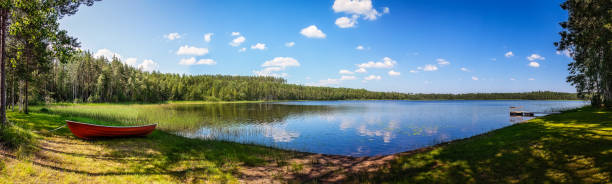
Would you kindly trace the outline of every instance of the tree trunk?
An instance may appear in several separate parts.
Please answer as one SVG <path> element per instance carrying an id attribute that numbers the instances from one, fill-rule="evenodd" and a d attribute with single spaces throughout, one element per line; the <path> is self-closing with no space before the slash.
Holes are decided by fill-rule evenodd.
<path id="1" fill-rule="evenodd" d="M 604 84 L 606 85 L 606 89 L 603 95 L 603 106 L 607 108 L 612 108 L 612 83 L 611 85 L 609 81 L 608 83 Z M 608 80 L 612 81 L 612 78 Z"/>
<path id="2" fill-rule="evenodd" d="M 24 97 L 23 105 L 24 107 L 23 112 L 24 114 L 28 114 L 29 113 L 28 104 L 29 104 L 28 101 L 28 87 L 29 83 L 28 80 L 25 80 Z"/>
<path id="3" fill-rule="evenodd" d="M 28 88 L 29 82 L 27 78 L 26 77 L 24 91 L 23 99 L 24 97 L 23 105 L 24 107 L 23 112 L 24 114 L 28 114 L 29 113 L 28 104 L 29 104 L 28 97 Z M 29 68 L 27 64 L 30 63 L 26 61 L 26 75 L 30 75 L 28 68 Z"/>
<path id="4" fill-rule="evenodd" d="M 11 82 L 11 110 L 14 111 L 15 111 L 15 108 L 14 108 L 16 104 L 16 97 L 15 88 L 17 88 L 16 85 L 16 81 L 17 81 L 16 77 L 16 73 L 14 69 L 13 68 L 12 73 L 13 75 L 11 79 L 12 79 Z"/>
<path id="5" fill-rule="evenodd" d="M 6 113 L 6 104 L 7 106 L 6 97 L 6 82 L 5 67 L 6 63 L 5 56 L 6 26 L 7 16 L 8 14 L 6 9 L 1 9 L 3 10 L 0 10 L 0 41 L 0 124 L 5 125 L 7 124 Z"/>

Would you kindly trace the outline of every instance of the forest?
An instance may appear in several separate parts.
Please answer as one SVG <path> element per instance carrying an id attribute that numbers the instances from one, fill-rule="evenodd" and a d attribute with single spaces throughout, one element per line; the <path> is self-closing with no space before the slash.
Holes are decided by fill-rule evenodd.
<path id="1" fill-rule="evenodd" d="M 288 84 L 286 80 L 282 78 L 263 76 L 198 75 L 170 74 L 155 72 L 147 72 L 126 64 L 114 57 L 110 61 L 103 57 L 95 58 L 91 52 L 85 51 L 76 54 L 65 62 L 53 61 L 48 66 L 35 68 L 30 86 L 27 90 L 29 104 L 64 102 L 80 103 L 85 102 L 159 102 L 171 100 L 178 101 L 187 100 L 222 101 L 266 100 L 336 100 L 359 99 L 395 99 L 416 100 L 451 99 L 557 99 L 573 100 L 577 99 L 576 94 L 543 91 L 520 93 L 479 93 L 457 94 L 415 94 L 392 92 L 376 92 L 360 89 L 321 87 Z M 8 101 L 11 106 L 26 103 L 24 83 L 17 82 L 19 78 L 18 70 L 10 66 L 8 72 Z"/>

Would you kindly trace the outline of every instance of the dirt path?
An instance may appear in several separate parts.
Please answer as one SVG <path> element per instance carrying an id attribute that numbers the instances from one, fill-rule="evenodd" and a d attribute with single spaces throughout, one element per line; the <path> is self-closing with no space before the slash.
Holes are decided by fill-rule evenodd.
<path id="1" fill-rule="evenodd" d="M 329 183 L 338 183 L 346 180 L 349 176 L 364 172 L 375 172 L 389 166 L 390 162 L 399 157 L 430 151 L 434 147 L 429 147 L 411 151 L 385 156 L 357 157 L 317 154 L 309 154 L 302 157 L 290 159 L 284 164 L 272 163 L 264 166 L 254 167 L 245 167 L 240 170 L 241 175 L 240 178 L 242 182 L 267 183 L 278 183 L 278 181 L 318 182 Z"/>
<path id="2" fill-rule="evenodd" d="M 37 175 L 39 181 L 62 181 L 62 178 L 71 178 L 76 181 L 84 179 L 93 183 L 102 183 L 106 181 L 121 180 L 149 181 L 148 179 L 142 180 L 130 178 L 134 176 L 143 175 L 153 175 L 173 181 L 189 183 L 198 183 L 207 179 L 197 180 L 189 168 L 195 164 L 201 164 L 201 162 L 178 161 L 186 163 L 179 167 L 167 168 L 155 168 L 154 160 L 157 153 L 146 145 L 135 147 L 129 144 L 123 145 L 116 145 L 110 150 L 106 144 L 104 146 L 90 142 L 64 136 L 49 136 L 40 140 L 37 152 L 25 160 L 32 165 Z M 389 162 L 401 155 L 411 154 L 417 152 L 428 151 L 426 149 L 386 156 L 364 157 L 354 157 L 331 155 L 299 153 L 295 157 L 280 161 L 267 160 L 264 166 L 249 166 L 241 165 L 233 172 L 239 183 L 271 183 L 304 182 L 315 182 L 332 183 L 341 182 L 346 179 L 349 175 L 361 172 L 371 172 L 376 171 L 387 166 Z M 0 156 L 4 160 L 11 160 L 16 163 L 24 158 L 17 158 L 13 153 L 2 150 Z M 147 158 L 148 154 L 154 158 Z M 190 173 L 181 175 L 186 172 Z"/>

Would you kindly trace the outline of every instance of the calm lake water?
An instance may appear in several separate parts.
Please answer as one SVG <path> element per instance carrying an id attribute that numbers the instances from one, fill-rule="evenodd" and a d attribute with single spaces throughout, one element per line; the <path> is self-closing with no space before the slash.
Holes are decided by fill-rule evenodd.
<path id="1" fill-rule="evenodd" d="M 587 102 L 579 101 L 531 101 L 523 100 L 501 101 L 462 101 L 311 101 L 268 103 L 205 104 L 193 105 L 171 105 L 150 113 L 156 115 L 161 128 L 186 137 L 223 140 L 244 143 L 251 143 L 281 148 L 308 152 L 341 155 L 361 156 L 384 155 L 411 150 L 444 142 L 468 137 L 510 125 L 528 119 L 509 116 L 510 106 L 523 106 L 522 111 L 541 112 L 537 115 L 585 106 Z M 165 121 L 176 121 L 169 125 Z"/>

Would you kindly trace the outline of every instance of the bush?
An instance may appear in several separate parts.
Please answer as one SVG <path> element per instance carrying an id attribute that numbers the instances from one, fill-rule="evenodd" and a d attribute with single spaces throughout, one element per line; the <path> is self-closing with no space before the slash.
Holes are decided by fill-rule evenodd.
<path id="1" fill-rule="evenodd" d="M 50 110 L 44 107 L 40 109 L 40 112 L 45 113 L 49 113 L 50 111 Z"/>
<path id="2" fill-rule="evenodd" d="M 8 125 L 6 126 L 0 126 L 0 147 L 18 150 L 18 152 L 25 152 L 32 149 L 35 142 L 35 135 L 31 132 L 24 129 L 18 126 L 12 125 Z"/>

